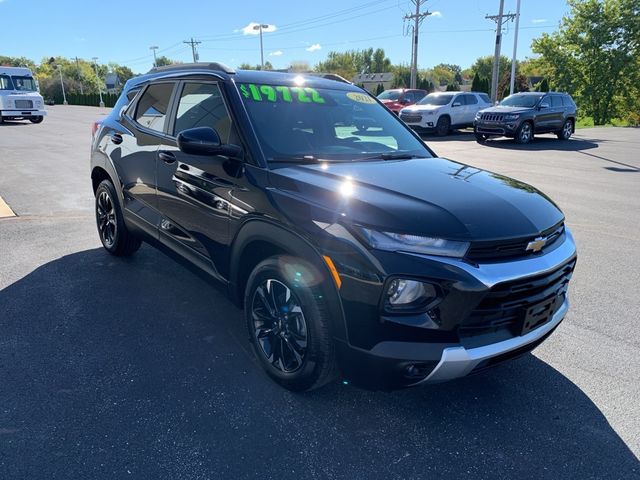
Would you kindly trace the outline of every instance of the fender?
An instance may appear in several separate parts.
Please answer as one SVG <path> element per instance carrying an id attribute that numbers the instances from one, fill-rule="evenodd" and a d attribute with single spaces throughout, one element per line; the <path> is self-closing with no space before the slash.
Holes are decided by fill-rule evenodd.
<path id="1" fill-rule="evenodd" d="M 241 305 L 243 300 L 243 292 L 239 292 L 242 270 L 241 259 L 246 249 L 252 242 L 259 241 L 268 243 L 294 256 L 299 257 L 311 263 L 322 276 L 320 287 L 326 299 L 332 319 L 333 334 L 337 339 L 346 340 L 346 324 L 339 293 L 328 267 L 317 249 L 305 238 L 288 228 L 271 220 L 262 218 L 256 219 L 254 218 L 246 221 L 240 228 L 235 238 L 231 249 L 229 269 L 229 291 L 232 298 L 235 302 Z"/>

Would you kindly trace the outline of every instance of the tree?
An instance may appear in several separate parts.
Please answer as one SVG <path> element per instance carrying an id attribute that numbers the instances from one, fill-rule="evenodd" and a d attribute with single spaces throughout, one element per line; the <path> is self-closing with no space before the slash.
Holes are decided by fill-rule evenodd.
<path id="1" fill-rule="evenodd" d="M 457 83 L 451 83 L 453 84 L 448 84 L 446 88 L 446 91 L 457 91 L 461 89 Z"/>
<path id="2" fill-rule="evenodd" d="M 238 68 L 244 70 L 263 70 L 262 65 L 252 65 L 246 62 L 241 64 Z M 268 60 L 264 65 L 264 70 L 267 71 L 269 70 L 273 70 L 273 66 Z"/>
<path id="3" fill-rule="evenodd" d="M 477 72 L 476 72 L 473 78 L 472 82 L 471 91 L 477 92 L 481 91 L 481 80 Z"/>
<path id="4" fill-rule="evenodd" d="M 156 59 L 156 63 L 155 63 L 157 67 L 167 66 L 179 63 L 165 56 L 158 56 Z"/>
<path id="5" fill-rule="evenodd" d="M 549 90 L 549 83 L 546 77 L 542 79 L 542 80 L 537 86 L 536 91 L 539 92 L 548 92 Z"/>
<path id="6" fill-rule="evenodd" d="M 316 65 L 314 69 L 316 72 L 331 73 L 336 73 L 348 79 L 352 78 L 358 73 L 383 73 L 391 71 L 391 61 L 386 57 L 383 49 L 376 49 L 370 48 L 363 50 L 352 50 L 344 52 L 339 52 L 333 51 L 329 52 L 326 59 Z"/>
<path id="7" fill-rule="evenodd" d="M 376 89 L 375 94 L 377 96 L 385 90 L 385 89 L 382 83 L 379 83 Z"/>
<path id="8" fill-rule="evenodd" d="M 475 62 L 470 68 L 470 70 L 473 74 L 477 73 L 480 78 L 486 78 L 491 79 L 492 75 L 493 63 L 493 55 L 479 57 Z M 510 71 L 511 67 L 511 61 L 507 56 L 501 55 L 499 63 L 499 69 L 501 74 L 506 71 Z"/>
<path id="9" fill-rule="evenodd" d="M 509 95 L 510 89 L 510 84 L 511 76 L 510 72 L 504 72 L 501 77 L 500 81 L 498 85 L 498 91 L 501 95 L 497 96 L 499 101 Z M 517 73 L 515 77 L 514 88 L 514 93 L 519 92 L 524 92 L 529 91 L 529 83 L 527 78 L 524 74 Z"/>
<path id="10" fill-rule="evenodd" d="M 462 70 L 459 65 L 451 64 L 446 64 L 442 63 L 437 65 L 432 69 L 435 71 L 440 71 L 444 70 L 448 71 L 452 74 L 454 82 L 461 83 L 462 81 Z"/>
<path id="11" fill-rule="evenodd" d="M 596 126 L 608 123 L 613 117 L 620 114 L 624 116 L 637 97 L 640 77 L 640 4 L 635 0 L 567 0 L 572 11 L 564 17 L 558 30 L 551 34 L 544 34 L 533 41 L 532 50 L 541 56 L 541 65 L 545 75 L 549 77 L 552 89 L 570 92 L 576 98 L 583 112 L 592 117 Z"/>

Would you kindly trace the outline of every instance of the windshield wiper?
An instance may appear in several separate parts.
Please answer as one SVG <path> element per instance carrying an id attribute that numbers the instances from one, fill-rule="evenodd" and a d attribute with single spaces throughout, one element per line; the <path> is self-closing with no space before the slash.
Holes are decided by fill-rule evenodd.
<path id="1" fill-rule="evenodd" d="M 271 163 L 317 163 L 320 161 L 327 161 L 318 158 L 311 155 L 306 155 L 304 156 L 296 156 L 278 157 L 274 157 L 268 160 Z"/>
<path id="2" fill-rule="evenodd" d="M 400 160 L 405 159 L 424 158 L 418 155 L 406 153 L 382 153 L 373 156 L 362 159 L 363 160 L 372 160 L 376 159 L 387 160 Z"/>

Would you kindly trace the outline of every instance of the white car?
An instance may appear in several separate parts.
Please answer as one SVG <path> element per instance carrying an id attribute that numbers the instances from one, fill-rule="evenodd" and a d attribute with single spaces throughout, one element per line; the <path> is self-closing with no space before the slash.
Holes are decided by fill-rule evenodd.
<path id="1" fill-rule="evenodd" d="M 442 136 L 447 135 L 451 129 L 472 127 L 477 112 L 492 105 L 488 94 L 476 92 L 461 92 L 449 91 L 444 92 L 431 93 L 412 106 L 408 106 L 400 111 L 400 118 L 412 128 L 418 131 L 435 131 L 437 135 Z"/>

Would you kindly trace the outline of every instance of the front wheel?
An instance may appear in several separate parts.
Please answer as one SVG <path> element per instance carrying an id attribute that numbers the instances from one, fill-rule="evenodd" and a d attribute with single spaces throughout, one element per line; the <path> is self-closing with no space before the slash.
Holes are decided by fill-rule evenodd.
<path id="1" fill-rule="evenodd" d="M 259 362 L 270 377 L 284 388 L 294 391 L 307 391 L 320 387 L 334 379 L 337 370 L 330 328 L 330 319 L 325 299 L 319 287 L 320 276 L 316 269 L 299 258 L 287 256 L 275 256 L 265 260 L 255 267 L 248 280 L 245 292 L 244 311 L 250 339 Z"/>
<path id="2" fill-rule="evenodd" d="M 528 144 L 533 138 L 533 125 L 529 122 L 523 122 L 517 130 L 515 135 L 515 139 L 516 143 L 521 144 Z"/>
<path id="3" fill-rule="evenodd" d="M 484 134 L 474 131 L 474 133 L 477 143 L 483 144 L 487 140 L 488 136 Z"/>
<path id="4" fill-rule="evenodd" d="M 103 180 L 99 185 L 96 191 L 95 205 L 96 221 L 98 231 L 102 244 L 107 251 L 113 255 L 118 256 L 131 256 L 138 250 L 141 245 L 141 240 L 130 232 L 125 225 L 121 210 L 113 184 L 108 180 Z"/>
<path id="5" fill-rule="evenodd" d="M 564 123 L 562 128 L 561 131 L 557 133 L 557 136 L 559 140 L 568 140 L 571 136 L 573 132 L 573 122 L 571 119 L 567 119 Z"/>
<path id="6" fill-rule="evenodd" d="M 37 124 L 42 123 L 44 118 L 43 116 L 34 116 L 29 118 L 30 122 Z"/>
<path id="7" fill-rule="evenodd" d="M 443 116 L 438 119 L 436 126 L 436 134 L 439 136 L 445 136 L 449 133 L 451 125 L 451 121 L 449 117 L 447 116 Z"/>

